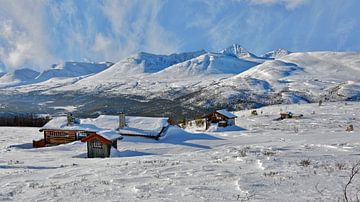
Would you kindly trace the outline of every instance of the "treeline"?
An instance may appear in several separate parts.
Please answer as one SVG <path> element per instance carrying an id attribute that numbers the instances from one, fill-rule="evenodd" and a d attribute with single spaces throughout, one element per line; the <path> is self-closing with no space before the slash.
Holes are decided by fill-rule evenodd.
<path id="1" fill-rule="evenodd" d="M 41 127 L 51 120 L 51 117 L 49 116 L 41 116 L 34 114 L 15 114 L 17 115 L 7 116 L 0 116 L 0 126 L 14 126 L 33 127 Z"/>

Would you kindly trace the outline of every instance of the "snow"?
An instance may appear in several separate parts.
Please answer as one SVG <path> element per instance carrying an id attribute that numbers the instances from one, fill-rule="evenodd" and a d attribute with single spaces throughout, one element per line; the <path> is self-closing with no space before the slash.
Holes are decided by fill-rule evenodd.
<path id="1" fill-rule="evenodd" d="M 266 58 L 277 59 L 282 57 L 291 53 L 291 52 L 285 49 L 281 49 L 281 48 L 279 49 L 265 53 L 263 56 L 260 57 Z"/>
<path id="2" fill-rule="evenodd" d="M 223 110 L 217 110 L 216 112 L 225 116 L 228 118 L 233 119 L 231 118 L 236 118 L 236 115 L 235 115 L 231 113 L 225 109 L 221 109 Z"/>
<path id="3" fill-rule="evenodd" d="M 256 56 L 245 49 L 245 48 L 238 44 L 234 44 L 226 48 L 219 53 L 221 53 L 226 55 L 233 56 L 240 58 L 252 57 L 256 57 Z"/>
<path id="4" fill-rule="evenodd" d="M 26 69 L 19 69 L 12 72 L 10 72 L 3 74 L 0 78 L 0 88 L 8 87 L 13 86 L 27 84 L 30 80 L 35 79 L 36 76 L 40 73 L 33 70 L 25 68 Z"/>
<path id="5" fill-rule="evenodd" d="M 53 117 L 51 121 L 50 121 L 40 129 L 43 130 L 79 130 L 90 131 L 95 132 L 103 130 L 95 125 L 83 123 L 82 122 L 80 119 L 80 124 L 76 124 L 68 125 L 67 122 L 67 117 Z"/>
<path id="6" fill-rule="evenodd" d="M 112 63 L 95 63 L 75 62 L 67 62 L 59 64 L 53 66 L 53 68 L 43 71 L 40 75 L 35 78 L 36 82 L 39 82 L 46 81 L 52 78 L 59 77 L 63 78 L 64 77 L 77 77 L 91 74 L 100 72 L 104 70 L 112 65 Z"/>
<path id="7" fill-rule="evenodd" d="M 97 134 L 108 140 L 113 141 L 111 140 L 121 139 L 122 137 L 117 131 L 111 130 L 101 130 L 103 131 L 99 131 L 95 133 Z"/>
<path id="8" fill-rule="evenodd" d="M 258 57 L 239 45 L 235 44 L 218 53 L 214 53 L 202 51 L 165 55 L 158 55 L 142 52 L 128 57 L 101 71 L 99 67 L 107 63 L 84 64 L 80 63 L 64 63 L 41 73 L 43 80 L 38 78 L 36 82 L 14 79 L 6 80 L 8 73 L 0 78 L 1 94 L 37 94 L 53 96 L 68 94 L 95 94 L 103 96 L 140 96 L 146 98 L 138 100 L 146 101 L 152 99 L 163 99 L 174 100 L 185 97 L 190 98 L 181 104 L 208 107 L 234 105 L 234 103 L 254 102 L 258 106 L 274 103 L 316 102 L 321 99 L 342 100 L 359 99 L 360 73 L 360 53 L 352 52 L 304 52 L 292 53 L 283 49 L 276 50 L 262 57 Z"/>
<path id="9" fill-rule="evenodd" d="M 260 201 L 343 201 L 343 189 L 349 178 L 350 169 L 359 159 L 360 151 L 359 132 L 360 102 L 329 102 L 322 105 L 312 104 L 275 105 L 258 109 L 263 112 L 256 116 L 251 115 L 251 110 L 235 112 L 237 126 L 245 130 L 201 133 L 194 133 L 175 127 L 170 127 L 165 138 L 158 140 L 129 136 L 118 142 L 118 149 L 111 152 L 114 158 L 90 159 L 86 158 L 86 143 L 77 142 L 51 147 L 35 149 L 31 148 L 31 141 L 39 136 L 39 128 L 0 127 L 0 201 L 76 201 L 138 201 L 142 200 L 153 201 L 233 201 L 241 200 Z M 281 111 L 291 111 L 297 114 L 304 114 L 304 118 L 275 121 Z M 360 176 L 356 175 L 348 193 L 352 200 L 356 200 L 357 190 L 360 186 Z M 350 124 L 354 125 L 354 132 L 346 132 L 345 128 Z"/>
<path id="10" fill-rule="evenodd" d="M 41 87 L 46 86 L 47 90 L 51 85 L 48 84 L 55 81 L 64 82 L 63 79 L 73 80 L 79 79 L 79 77 L 85 76 L 100 72 L 112 65 L 112 63 L 108 62 L 95 63 L 75 62 L 67 62 L 59 64 L 55 65 L 51 68 L 44 71 L 40 73 L 31 69 L 19 69 L 12 72 L 7 73 L 0 78 L 0 88 L 4 88 L 16 86 L 23 86 L 27 89 L 30 84 L 32 91 L 39 90 L 35 88 L 41 85 Z M 59 88 L 59 83 L 54 86 Z"/>
<path id="11" fill-rule="evenodd" d="M 122 134 L 134 135 L 153 136 L 157 136 L 163 129 L 169 125 L 168 118 L 164 117 L 150 117 L 130 116 L 126 116 L 125 119 L 126 126 L 122 129 L 118 129 L 119 125 L 119 116 L 109 115 L 101 115 L 96 118 L 80 119 L 80 124 L 67 125 L 67 117 L 55 117 L 44 126 L 43 125 L 42 129 L 50 129 L 73 130 L 80 130 L 91 131 L 96 132 L 104 130 L 118 130 Z"/>
<path id="12" fill-rule="evenodd" d="M 235 103 L 246 100 L 247 102 L 252 101 L 259 102 L 264 105 L 277 102 L 286 103 L 311 102 L 316 102 L 319 100 L 327 98 L 331 100 L 340 100 L 359 99 L 360 69 L 360 54 L 348 52 L 306 52 L 304 53 L 293 53 L 283 56 L 278 59 L 267 61 L 239 74 L 223 79 L 214 85 L 209 86 L 201 92 L 196 94 L 189 102 L 192 103 L 196 100 L 213 100 L 213 105 L 222 104 Z M 199 103 L 200 106 L 205 103 Z"/>

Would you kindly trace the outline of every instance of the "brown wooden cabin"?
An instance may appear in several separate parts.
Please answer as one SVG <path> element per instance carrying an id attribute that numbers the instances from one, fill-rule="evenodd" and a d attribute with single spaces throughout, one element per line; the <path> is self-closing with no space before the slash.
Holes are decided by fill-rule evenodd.
<path id="1" fill-rule="evenodd" d="M 116 132 L 114 131 L 108 131 L 105 133 L 112 133 L 112 135 L 107 135 L 103 133 L 100 132 L 92 134 L 80 140 L 83 142 L 87 142 L 87 154 L 88 158 L 103 158 L 110 157 L 111 149 L 111 147 L 117 149 L 117 140 L 122 138 L 123 137 Z"/>
<path id="2" fill-rule="evenodd" d="M 237 118 L 237 116 L 225 110 L 219 110 L 212 112 L 205 116 L 203 117 L 206 118 L 207 122 L 212 123 L 218 123 L 218 126 L 223 127 L 234 125 L 235 125 L 235 118 Z"/>
<path id="3" fill-rule="evenodd" d="M 55 117 L 39 130 L 44 133 L 44 138 L 38 141 L 33 141 L 33 147 L 40 147 L 63 144 L 79 140 L 102 130 L 115 130 L 122 135 L 133 135 L 154 138 L 158 139 L 166 134 L 166 132 L 170 125 L 176 124 L 174 120 L 170 118 L 160 117 L 139 117 L 129 116 L 125 117 L 125 114 L 121 113 L 118 116 L 102 115 L 94 119 L 88 119 L 76 120 L 71 114 L 66 117 Z M 154 127 L 154 123 L 159 123 L 159 126 Z"/>
<path id="4" fill-rule="evenodd" d="M 92 131 L 76 130 L 70 130 L 50 129 L 40 129 L 40 132 L 44 132 L 44 138 L 40 140 L 36 141 L 35 139 L 33 142 L 33 147 L 35 148 L 48 146 L 64 144 L 79 140 L 87 136 L 96 133 Z"/>
<path id="5" fill-rule="evenodd" d="M 280 119 L 287 119 L 292 118 L 293 114 L 290 112 L 281 112 L 280 115 Z"/>
<path id="6" fill-rule="evenodd" d="M 280 117 L 279 119 L 281 120 L 286 119 L 290 119 L 295 118 L 293 119 L 298 119 L 303 117 L 303 114 L 294 114 L 291 112 L 282 112 L 280 113 Z"/>

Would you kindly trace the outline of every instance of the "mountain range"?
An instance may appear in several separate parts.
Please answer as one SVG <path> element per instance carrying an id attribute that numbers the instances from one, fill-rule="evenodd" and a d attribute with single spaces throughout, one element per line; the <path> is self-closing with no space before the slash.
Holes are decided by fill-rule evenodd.
<path id="1" fill-rule="evenodd" d="M 316 102 L 320 100 L 360 100 L 360 53 L 354 52 L 332 52 L 328 51 L 316 52 L 301 52 L 293 53 L 284 49 L 280 49 L 268 52 L 261 56 L 257 56 L 238 44 L 234 44 L 217 53 L 202 50 L 198 51 L 167 55 L 159 55 L 141 52 L 115 63 L 107 62 L 96 63 L 70 62 L 54 65 L 41 73 L 30 69 L 20 69 L 0 75 L 0 93 L 5 103 L 15 99 L 31 99 L 36 100 L 31 104 L 52 107 L 58 107 L 53 104 L 61 95 L 68 96 L 83 97 L 82 101 L 78 99 L 72 103 L 66 102 L 66 105 L 74 106 L 78 110 L 92 102 L 93 96 L 105 100 L 109 98 L 119 99 L 132 98 L 125 103 L 135 100 L 139 103 L 151 102 L 158 99 L 171 103 L 176 103 L 183 108 L 191 110 L 195 108 L 206 109 L 223 107 L 232 108 L 249 108 L 272 104 Z M 106 102 L 97 101 L 97 105 L 110 106 L 117 101 Z M 42 103 L 38 103 L 37 97 L 45 96 Z M 117 104 L 117 108 L 112 111 L 120 110 Z M 7 104 L 13 107 L 18 105 Z M 56 105 L 62 105 L 59 101 Z"/>

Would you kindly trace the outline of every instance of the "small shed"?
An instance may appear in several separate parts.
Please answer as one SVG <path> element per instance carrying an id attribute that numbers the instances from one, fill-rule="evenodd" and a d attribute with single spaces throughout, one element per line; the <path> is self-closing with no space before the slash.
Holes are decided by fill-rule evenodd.
<path id="1" fill-rule="evenodd" d="M 299 119 L 303 117 L 303 114 L 294 114 L 291 112 L 281 112 L 280 114 L 280 118 L 278 118 L 278 120 L 289 119 Z"/>
<path id="2" fill-rule="evenodd" d="M 237 118 L 237 116 L 224 109 L 220 110 L 218 110 L 210 113 L 203 118 L 206 118 L 208 122 L 213 123 L 218 123 L 219 126 L 223 126 L 223 127 L 235 125 L 235 118 Z"/>
<path id="3" fill-rule="evenodd" d="M 291 112 L 281 112 L 280 115 L 280 119 L 288 119 L 293 117 L 293 113 Z"/>
<path id="4" fill-rule="evenodd" d="M 88 158 L 105 158 L 110 156 L 111 147 L 113 147 L 117 149 L 117 141 L 118 139 L 122 139 L 122 137 L 117 131 L 111 130 L 106 130 L 102 131 L 99 131 L 80 140 L 83 142 L 87 142 L 87 150 Z"/>

